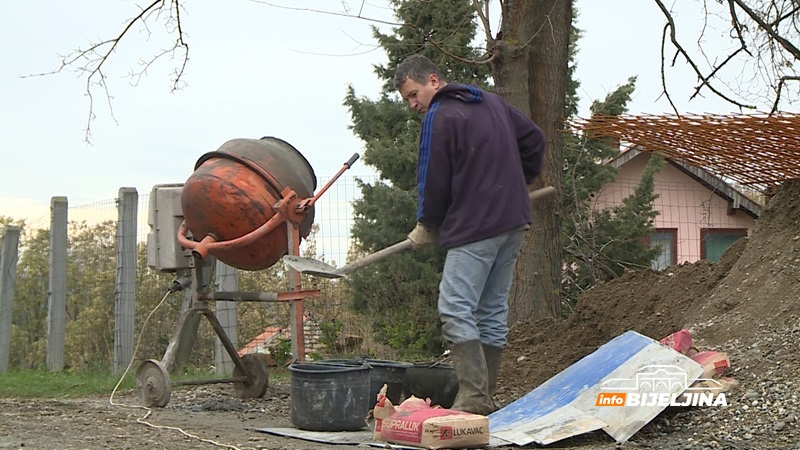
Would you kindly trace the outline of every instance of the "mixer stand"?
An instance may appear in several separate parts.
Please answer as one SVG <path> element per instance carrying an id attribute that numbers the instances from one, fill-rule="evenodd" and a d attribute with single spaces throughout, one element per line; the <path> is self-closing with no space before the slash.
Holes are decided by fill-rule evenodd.
<path id="1" fill-rule="evenodd" d="M 302 290 L 300 286 L 299 273 L 289 268 L 293 290 L 286 292 L 203 292 L 197 288 L 209 285 L 204 278 L 202 263 L 193 255 L 191 263 L 191 280 L 192 306 L 181 316 L 173 336 L 161 360 L 147 359 L 140 364 L 136 373 L 136 387 L 141 403 L 148 407 L 164 407 L 169 403 L 172 386 L 176 386 L 233 383 L 236 396 L 243 399 L 263 397 L 267 390 L 269 381 L 268 370 L 265 360 L 256 354 L 239 355 L 237 350 L 214 313 L 208 306 L 208 301 L 263 302 L 291 302 L 292 351 L 296 358 L 301 359 L 305 352 L 302 321 L 303 313 L 303 300 L 319 296 L 320 290 Z M 232 377 L 219 379 L 170 381 L 169 373 L 173 368 L 178 345 L 190 319 L 200 313 L 206 318 L 235 365 Z M 288 230 L 291 254 L 298 255 L 300 238 L 298 228 L 289 225 Z"/>

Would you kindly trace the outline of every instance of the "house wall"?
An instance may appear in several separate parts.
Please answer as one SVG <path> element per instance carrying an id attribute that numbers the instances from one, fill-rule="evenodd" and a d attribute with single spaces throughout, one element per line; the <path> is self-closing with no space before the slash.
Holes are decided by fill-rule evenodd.
<path id="1" fill-rule="evenodd" d="M 733 215 L 728 215 L 728 201 L 669 163 L 664 165 L 654 178 L 655 191 L 659 196 L 654 203 L 655 209 L 660 213 L 655 220 L 656 228 L 677 229 L 677 263 L 692 262 L 701 259 L 701 228 L 734 229 L 747 229 L 749 235 L 755 223 L 754 218 L 737 209 Z M 620 167 L 615 181 L 607 185 L 594 199 L 594 207 L 599 210 L 610 206 L 619 205 L 625 197 L 631 194 L 639 182 L 645 167 L 650 157 L 649 153 L 641 153 Z"/>

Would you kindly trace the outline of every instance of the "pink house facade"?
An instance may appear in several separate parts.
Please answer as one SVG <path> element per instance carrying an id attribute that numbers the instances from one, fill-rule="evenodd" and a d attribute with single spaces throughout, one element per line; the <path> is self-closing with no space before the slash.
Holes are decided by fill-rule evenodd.
<path id="1" fill-rule="evenodd" d="M 655 193 L 659 194 L 653 205 L 659 213 L 655 220 L 656 232 L 647 237 L 651 245 L 660 245 L 661 254 L 652 264 L 654 269 L 660 270 L 672 265 L 704 259 L 718 261 L 725 249 L 741 237 L 749 235 L 761 210 L 760 205 L 721 179 L 702 169 L 668 159 L 654 178 Z M 593 199 L 593 208 L 598 210 L 619 204 L 635 190 L 651 154 L 629 148 L 607 163 L 618 170 L 615 181 L 606 185 Z"/>

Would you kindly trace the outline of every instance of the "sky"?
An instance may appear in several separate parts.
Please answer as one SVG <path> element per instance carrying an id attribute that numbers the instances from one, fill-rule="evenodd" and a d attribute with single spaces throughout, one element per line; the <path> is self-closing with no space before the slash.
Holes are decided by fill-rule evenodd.
<path id="1" fill-rule="evenodd" d="M 190 175 L 198 158 L 230 139 L 276 136 L 292 144 L 308 159 L 320 179 L 334 175 L 354 152 L 363 153 L 362 143 L 350 132 L 350 114 L 342 104 L 348 85 L 360 96 L 377 97 L 381 86 L 371 67 L 386 62 L 386 56 L 371 36 L 369 21 L 348 17 L 287 9 L 251 0 L 186 1 L 182 20 L 191 51 L 182 89 L 172 92 L 171 75 L 178 62 L 168 59 L 158 60 L 134 86 L 129 74 L 140 70 L 139 62 L 171 44 L 162 22 L 151 24 L 149 33 L 136 29 L 120 43 L 107 66 L 109 98 L 95 89 L 90 141 L 85 139 L 89 107 L 84 76 L 74 71 L 29 77 L 58 69 L 62 55 L 101 39 L 116 36 L 143 1 L 101 0 L 27 0 L 23 2 L 0 0 L 0 39 L 4 48 L 0 76 L 0 215 L 32 219 L 47 216 L 52 196 L 67 196 L 70 207 L 115 198 L 121 187 L 135 187 L 140 195 L 147 194 L 155 184 L 182 183 Z M 671 108 L 661 94 L 660 42 L 664 16 L 653 1 L 643 0 L 577 0 L 578 26 L 585 32 L 579 46 L 577 78 L 581 81 L 581 115 L 588 118 L 588 106 L 636 74 L 639 78 L 629 113 L 671 113 Z M 687 101 L 695 80 L 686 67 L 669 70 L 671 90 L 680 112 L 733 113 L 732 106 L 714 97 Z M 341 12 L 341 0 L 273 0 L 272 4 Z M 391 21 L 393 15 L 383 0 L 365 1 L 363 16 Z M 372 176 L 373 170 L 359 160 L 346 175 Z M 682 16 L 697 27 L 699 16 L 688 11 Z"/>

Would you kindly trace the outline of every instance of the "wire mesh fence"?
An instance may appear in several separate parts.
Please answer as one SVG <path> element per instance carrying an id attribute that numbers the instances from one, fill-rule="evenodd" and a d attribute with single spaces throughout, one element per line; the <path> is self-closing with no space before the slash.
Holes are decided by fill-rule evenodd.
<path id="1" fill-rule="evenodd" d="M 135 324 L 136 361 L 152 358 L 159 359 L 174 336 L 181 311 L 187 304 L 187 292 L 167 293 L 177 275 L 157 271 L 147 266 L 146 240 L 151 228 L 148 223 L 150 193 L 142 193 L 136 202 L 135 289 L 127 293 L 120 282 L 120 198 L 68 207 L 67 256 L 64 261 L 65 291 L 63 330 L 58 337 L 53 334 L 53 311 L 49 305 L 53 296 L 48 284 L 51 217 L 44 217 L 25 221 L 19 247 L 20 255 L 13 305 L 9 368 L 44 368 L 50 366 L 48 359 L 53 350 L 46 347 L 62 341 L 63 363 L 57 362 L 50 369 L 81 369 L 95 366 L 120 368 L 114 356 L 121 351 L 115 344 L 121 337 L 120 322 Z M 341 266 L 347 259 L 352 221 L 352 204 L 360 195 L 356 179 L 372 182 L 369 177 L 343 176 L 338 179 L 315 205 L 315 226 L 309 238 L 300 245 L 302 254 Z M 307 338 L 312 345 L 319 342 L 319 323 L 336 322 L 342 336 L 359 334 L 363 331 L 356 318 L 343 311 L 347 301 L 342 284 L 334 280 L 317 280 L 303 276 L 303 289 L 320 289 L 321 296 L 304 302 L 309 325 Z M 238 326 L 235 345 L 240 349 L 269 328 L 280 330 L 279 337 L 288 338 L 288 305 L 283 303 L 240 302 L 236 310 Z M 253 272 L 237 270 L 238 291 L 281 292 L 289 289 L 282 262 L 264 270 Z M 187 366 L 201 368 L 213 365 L 216 333 L 204 319 L 198 327 L 194 349 Z M 120 296 L 135 296 L 134 308 L 120 307 Z M 207 289 L 215 291 L 213 282 Z M 311 345 L 310 352 L 320 347 Z M 329 180 L 319 179 L 321 185 Z"/>
<path id="2" fill-rule="evenodd" d="M 681 180 L 660 179 L 656 181 L 654 190 L 658 194 L 652 205 L 658 213 L 654 220 L 655 231 L 644 239 L 649 239 L 651 245 L 661 244 L 661 254 L 652 264 L 653 269 L 663 269 L 671 265 L 697 261 L 701 259 L 718 260 L 727 247 L 742 236 L 747 236 L 755 223 L 755 219 L 760 212 L 760 207 L 754 203 L 752 210 L 740 206 L 735 198 L 729 198 L 720 191 L 721 186 L 707 186 L 700 183 Z M 637 179 L 619 178 L 605 187 L 592 199 L 594 211 L 598 211 L 619 205 L 634 192 L 639 183 Z"/>

